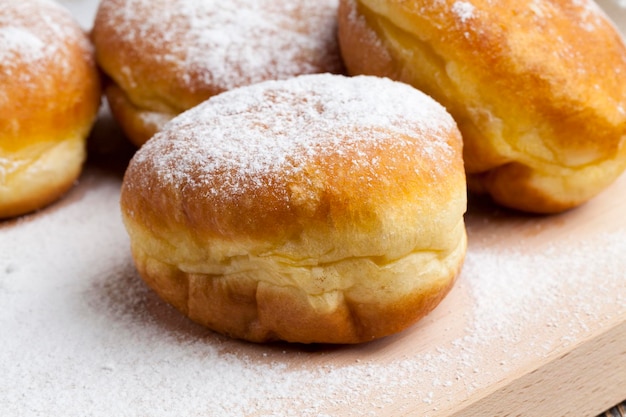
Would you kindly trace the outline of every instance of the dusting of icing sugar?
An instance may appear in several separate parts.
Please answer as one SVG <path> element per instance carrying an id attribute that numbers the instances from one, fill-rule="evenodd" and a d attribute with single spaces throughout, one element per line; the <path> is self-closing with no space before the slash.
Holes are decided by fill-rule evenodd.
<path id="1" fill-rule="evenodd" d="M 185 0 L 132 0 L 128 1 L 103 1 L 97 15 L 107 17 L 99 24 L 108 26 L 123 42 L 124 47 L 133 50 L 138 49 L 144 58 L 160 65 L 166 64 L 175 68 L 174 72 L 182 84 L 193 90 L 198 83 L 217 87 L 222 91 L 268 79 L 282 79 L 301 74 L 324 72 L 342 72 L 342 66 L 336 38 L 336 16 L 338 0 L 307 1 L 239 0 L 225 2 L 216 0 L 205 1 Z"/>
<path id="2" fill-rule="evenodd" d="M 0 27 L 0 45 L 4 45 L 0 52 L 0 61 L 11 61 L 19 58 L 23 63 L 29 64 L 42 58 L 45 53 L 45 43 L 30 31 L 23 28 L 10 26 Z"/>
<path id="3" fill-rule="evenodd" d="M 118 214 L 118 183 L 91 182 L 83 197 L 64 207 L 11 225 L 0 225 L 0 330 L 12 336 L 0 338 L 0 402 L 6 415 L 62 415 L 67 417 L 124 415 L 179 416 L 297 416 L 446 415 L 436 410 L 447 410 L 478 390 L 499 384 L 515 367 L 524 368 L 527 357 L 545 357 L 559 347 L 578 341 L 609 314 L 621 317 L 626 313 L 625 257 L 626 229 L 599 233 L 583 240 L 554 243 L 541 252 L 529 253 L 522 238 L 519 246 L 504 250 L 496 242 L 492 246 L 470 247 L 462 275 L 450 298 L 468 291 L 470 302 L 444 302 L 437 308 L 446 310 L 434 320 L 404 333 L 399 341 L 310 352 L 282 345 L 250 345 L 218 336 L 196 326 L 159 300 L 139 279 L 131 262 L 126 234 Z M 393 346 L 411 345 L 399 356 Z M 464 323 L 460 330 L 450 330 L 456 323 Z"/>
<path id="4" fill-rule="evenodd" d="M 44 68 L 54 67 L 68 75 L 71 71 L 71 64 L 66 54 L 64 45 L 68 42 L 73 44 L 78 43 L 87 57 L 91 56 L 92 47 L 70 12 L 56 2 L 49 0 L 31 0 L 20 2 L 14 2 L 4 6 L 0 18 L 0 75 L 6 76 L 12 82 L 19 82 L 26 88 L 36 88 L 38 81 L 47 76 Z M 0 100 L 7 99 L 3 84 L 0 84 Z"/>
<path id="5" fill-rule="evenodd" d="M 572 0 L 573 5 L 578 8 L 578 11 L 580 15 L 579 20 L 580 27 L 584 30 L 590 32 L 601 26 L 607 24 L 604 20 L 604 13 L 598 4 L 593 0 Z"/>
<path id="6" fill-rule="evenodd" d="M 474 16 L 475 9 L 474 5 L 469 2 L 465 1 L 456 1 L 452 6 L 451 11 L 459 18 L 462 23 L 464 23 L 468 20 L 473 18 Z"/>
<path id="7" fill-rule="evenodd" d="M 602 8 L 593 0 L 573 0 L 568 5 L 569 8 L 567 18 L 574 22 L 584 31 L 591 32 L 602 26 L 606 26 L 606 16 Z M 557 7 L 557 5 L 552 3 L 540 0 L 533 0 L 528 6 L 529 10 L 535 14 L 536 18 L 541 20 L 552 19 L 557 15 L 563 14 L 563 6 Z"/>
<path id="8" fill-rule="evenodd" d="M 201 188 L 207 195 L 234 196 L 264 185 L 261 178 L 269 174 L 282 184 L 306 166 L 306 162 L 321 156 L 336 155 L 341 159 L 346 155 L 356 155 L 355 159 L 345 161 L 353 166 L 366 165 L 375 176 L 377 159 L 368 160 L 365 156 L 367 149 L 380 148 L 398 155 L 412 157 L 417 147 L 421 148 L 421 157 L 434 163 L 426 164 L 433 172 L 444 168 L 458 157 L 447 142 L 449 133 L 456 125 L 444 108 L 429 97 L 405 84 L 375 77 L 349 77 L 327 74 L 298 76 L 284 81 L 270 81 L 225 92 L 178 116 L 137 152 L 133 162 L 155 173 L 165 186 Z M 208 191 L 206 184 L 215 184 Z"/>
<path id="9" fill-rule="evenodd" d="M 156 130 L 160 130 L 171 118 L 169 115 L 156 112 L 144 111 L 139 113 L 138 112 L 138 116 L 141 120 L 144 125 L 155 129 Z"/>
<path id="10" fill-rule="evenodd" d="M 626 231 L 606 233 L 581 243 L 564 241 L 546 246 L 542 251 L 530 252 L 514 248 L 495 250 L 491 248 L 471 250 L 468 254 L 465 266 L 465 277 L 475 300 L 472 321 L 472 332 L 480 336 L 484 344 L 505 334 L 509 340 L 516 341 L 525 336 L 519 329 L 532 324 L 535 328 L 553 327 L 556 323 L 566 324 L 570 329 L 562 340 L 555 341 L 567 345 L 567 338 L 591 329 L 595 321 L 602 319 L 594 314 L 594 303 L 605 302 L 609 305 L 626 307 L 626 275 L 620 268 L 626 248 Z M 589 256 L 596 244 L 601 244 L 603 252 L 603 262 L 591 262 Z M 587 294 L 596 294 L 593 300 L 587 298 Z M 553 308 L 562 303 L 562 309 Z M 524 324 L 519 320 L 524 317 Z"/>
<path id="11" fill-rule="evenodd" d="M 570 7 L 574 8 L 569 18 L 576 22 L 581 29 L 588 32 L 594 31 L 597 27 L 605 25 L 605 14 L 598 4 L 592 0 L 572 0 Z M 534 14 L 536 18 L 542 20 L 552 18 L 555 14 L 563 12 L 563 6 L 559 6 L 555 4 L 541 0 L 531 0 L 526 6 L 530 12 Z M 460 21 L 461 23 L 465 23 L 469 20 L 477 17 L 477 9 L 470 1 L 462 0 L 457 0 L 452 5 L 450 10 Z"/>

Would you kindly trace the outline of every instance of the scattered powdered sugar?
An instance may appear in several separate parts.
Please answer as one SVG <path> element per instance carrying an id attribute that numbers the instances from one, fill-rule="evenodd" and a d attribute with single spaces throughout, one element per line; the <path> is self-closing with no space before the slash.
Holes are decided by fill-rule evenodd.
<path id="1" fill-rule="evenodd" d="M 452 6 L 452 12 L 459 18 L 461 22 L 465 23 L 469 19 L 473 18 L 475 9 L 474 5 L 466 1 L 456 1 Z"/>
<path id="2" fill-rule="evenodd" d="M 594 0 L 572 0 L 571 5 L 572 10 L 568 15 L 573 22 L 577 22 L 581 29 L 589 32 L 594 30 L 599 26 L 605 25 L 605 14 Z M 558 6 L 552 3 L 541 0 L 532 0 L 526 5 L 527 9 L 533 13 L 537 19 L 542 21 L 553 18 L 557 14 L 563 14 L 563 6 Z M 461 23 L 465 23 L 469 20 L 478 17 L 476 6 L 468 1 L 459 1 L 454 2 L 450 10 L 459 19 Z M 490 16 L 494 13 L 489 13 L 489 3 L 480 7 L 484 7 L 485 16 Z"/>
<path id="3" fill-rule="evenodd" d="M 223 338 L 194 325 L 159 300 L 140 280 L 131 263 L 128 240 L 119 216 L 119 179 L 88 168 L 78 187 L 56 205 L 21 220 L 0 223 L 0 370 L 0 402 L 3 414 L 21 416 L 55 415 L 74 416 L 294 416 L 309 417 L 399 415 L 440 416 L 476 391 L 501 384 L 511 370 L 527 369 L 533 357 L 546 357 L 596 331 L 603 321 L 626 316 L 626 230 L 623 223 L 579 238 L 575 223 L 567 221 L 559 227 L 572 230 L 571 237 L 559 240 L 537 249 L 522 236 L 513 248 L 481 243 L 481 228 L 469 228 L 470 244 L 463 272 L 451 294 L 427 319 L 404 334 L 367 345 L 326 350 L 278 345 L 251 345 Z M 613 195 L 618 200 L 623 194 L 623 185 Z"/>
<path id="4" fill-rule="evenodd" d="M 542 0 L 531 0 L 528 5 L 528 10 L 533 13 L 537 22 L 544 26 L 546 21 L 565 18 L 586 32 L 591 32 L 600 27 L 606 26 L 606 15 L 601 7 L 593 0 L 573 0 L 567 3 L 559 4 Z M 551 35 L 562 29 L 557 26 L 551 28 L 550 26 L 543 28 L 548 37 L 557 37 L 557 35 Z"/>
<path id="5" fill-rule="evenodd" d="M 601 317 L 596 316 L 597 304 L 614 305 L 616 315 L 622 314 L 626 308 L 626 258 L 626 231 L 600 234 L 582 242 L 562 240 L 549 245 L 540 251 L 523 251 L 516 248 L 502 249 L 495 251 L 491 248 L 470 250 L 465 265 L 465 277 L 475 299 L 473 314 L 473 331 L 482 337 L 485 344 L 505 333 L 511 342 L 525 335 L 518 330 L 528 326 L 543 327 L 566 323 L 574 334 L 568 332 L 568 336 L 590 329 Z M 601 255 L 597 254 L 601 247 Z M 555 307 L 561 305 L 561 309 Z"/>
<path id="6" fill-rule="evenodd" d="M 0 27 L 0 45 L 4 45 L 0 52 L 0 61 L 8 61 L 17 59 L 21 59 L 23 63 L 28 64 L 32 63 L 42 58 L 45 52 L 45 43 L 30 31 L 24 28 L 12 26 Z"/>
<path id="7" fill-rule="evenodd" d="M 66 43 L 74 44 L 78 43 L 88 57 L 91 52 L 91 46 L 70 12 L 56 2 L 49 0 L 29 0 L 20 2 L 10 2 L 3 5 L 3 9 L 0 15 L 0 76 L 14 83 L 19 82 L 26 88 L 35 88 L 47 74 L 43 69 L 54 67 L 70 76 L 71 66 L 65 46 Z M 7 99 L 3 84 L 0 84 L 0 102 Z"/>
<path id="8" fill-rule="evenodd" d="M 141 121 L 144 126 L 148 127 L 157 131 L 168 122 L 172 118 L 168 115 L 162 113 L 146 111 L 143 111 L 137 114 Z"/>
<path id="9" fill-rule="evenodd" d="M 269 79 L 282 79 L 299 74 L 343 71 L 336 36 L 337 26 L 336 17 L 338 0 L 304 1 L 250 0 L 211 1 L 179 0 L 147 0 L 111 1 L 105 0 L 100 7 L 96 27 L 100 25 L 110 28 L 123 42 L 124 48 L 134 51 L 149 62 L 174 68 L 173 72 L 181 84 L 193 90 L 197 83 L 214 87 L 221 91 Z"/>
<path id="10" fill-rule="evenodd" d="M 580 14 L 580 27 L 584 30 L 589 32 L 593 31 L 597 28 L 606 25 L 605 19 L 606 17 L 603 11 L 599 6 L 595 0 L 572 0 L 573 4 L 577 7 Z"/>
<path id="11" fill-rule="evenodd" d="M 454 121 L 444 108 L 429 97 L 407 85 L 376 77 L 349 77 L 328 74 L 304 75 L 281 81 L 270 81 L 225 92 L 180 115 L 138 151 L 133 161 L 140 169 L 155 173 L 165 187 L 199 187 L 206 195 L 235 196 L 264 185 L 260 178 L 270 175 L 281 185 L 318 157 L 356 155 L 354 159 L 346 162 L 355 166 L 366 165 L 376 167 L 376 159 L 368 159 L 366 150 L 374 148 L 402 156 L 408 153 L 412 158 L 418 148 L 421 158 L 433 162 L 427 165 L 429 172 L 444 168 L 459 158 L 448 143 L 450 131 L 455 129 Z M 369 171 L 375 177 L 376 168 Z"/>
<path id="12" fill-rule="evenodd" d="M 495 245 L 471 245 L 481 237 L 477 228 L 470 228 L 470 246 L 464 270 L 454 291 L 423 323 L 398 336 L 367 345 L 332 349 L 277 345 L 251 345 L 219 336 L 191 323 L 158 299 L 141 281 L 132 266 L 127 238 L 119 217 L 117 180 L 88 173 L 81 184 L 59 205 L 19 221 L 0 225 L 0 325 L 4 337 L 0 338 L 0 402 L 6 415 L 108 416 L 112 415 L 191 416 L 367 416 L 394 413 L 435 415 L 481 389 L 500 382 L 510 369 L 525 369 L 527 360 L 548 355 L 588 334 L 609 316 L 622 317 L 626 314 L 626 229 L 593 233 L 585 240 L 563 239 L 534 252 L 524 239 L 507 250 Z"/>

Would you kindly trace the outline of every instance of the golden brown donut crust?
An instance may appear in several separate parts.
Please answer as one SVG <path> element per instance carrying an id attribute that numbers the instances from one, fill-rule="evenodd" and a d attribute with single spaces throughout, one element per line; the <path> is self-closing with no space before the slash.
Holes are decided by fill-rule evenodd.
<path id="1" fill-rule="evenodd" d="M 85 156 L 86 139 L 95 120 L 100 103 L 100 81 L 89 39 L 67 10 L 55 2 L 42 0 L 4 1 L 0 19 L 0 218 L 17 216 L 40 208 L 54 201 L 70 188 L 81 172 Z"/>
<path id="2" fill-rule="evenodd" d="M 544 213 L 557 212 L 582 204 L 612 183 L 626 168 L 626 49 L 619 33 L 592 1 L 506 1 L 492 2 L 485 0 L 452 1 L 412 0 L 341 0 L 339 12 L 339 37 L 344 60 L 350 74 L 374 74 L 408 82 L 439 100 L 454 116 L 464 137 L 464 156 L 470 190 L 488 193 L 499 203 L 521 210 Z"/>
<path id="3" fill-rule="evenodd" d="M 169 0 L 103 0 L 99 5 L 92 34 L 96 49 L 97 61 L 115 87 L 105 89 L 112 109 L 130 140 L 140 146 L 149 138 L 169 119 L 214 95 L 233 88 L 271 79 L 282 79 L 301 74 L 330 72 L 341 73 L 344 69 L 338 47 L 336 13 L 338 0 L 284 2 L 275 0 L 232 0 L 228 2 L 217 1 Z"/>
<path id="4" fill-rule="evenodd" d="M 463 219 L 466 203 L 461 137 L 451 117 L 434 101 L 406 85 L 372 77 L 351 78 L 328 75 L 311 75 L 280 82 L 267 82 L 224 93 L 179 116 L 139 150 L 129 165 L 122 187 L 121 206 L 137 268 L 144 280 L 162 297 L 196 321 L 225 334 L 252 341 L 283 340 L 306 343 L 355 343 L 375 339 L 402 330 L 432 310 L 450 289 L 462 265 L 467 243 Z"/>

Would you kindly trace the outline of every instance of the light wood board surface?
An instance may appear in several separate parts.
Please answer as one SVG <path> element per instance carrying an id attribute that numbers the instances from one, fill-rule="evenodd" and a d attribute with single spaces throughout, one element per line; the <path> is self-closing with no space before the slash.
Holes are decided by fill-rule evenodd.
<path id="1" fill-rule="evenodd" d="M 452 292 L 432 314 L 406 332 L 371 343 L 350 347 L 271 345 L 254 345 L 227 339 L 192 323 L 157 298 L 140 280 L 133 267 L 119 212 L 119 188 L 125 166 L 133 150 L 126 142 L 104 109 L 90 144 L 91 158 L 77 186 L 57 204 L 32 215 L 0 223 L 0 405 L 1 415 L 94 416 L 432 416 L 595 416 L 626 398 L 626 175 L 584 207 L 556 216 L 524 216 L 472 198 L 466 218 L 470 242 L 465 266 Z M 92 13 L 92 2 L 62 1 L 79 13 Z"/>

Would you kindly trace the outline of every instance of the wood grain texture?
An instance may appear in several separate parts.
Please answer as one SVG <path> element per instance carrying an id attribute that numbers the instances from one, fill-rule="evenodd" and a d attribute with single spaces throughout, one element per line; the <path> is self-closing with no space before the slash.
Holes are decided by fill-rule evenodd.
<path id="1" fill-rule="evenodd" d="M 513 376 L 511 383 L 496 388 L 494 392 L 470 404 L 461 411 L 453 414 L 454 417 L 469 416 L 504 416 L 521 415 L 530 417 L 557 416 L 595 416 L 609 404 L 617 403 L 623 399 L 626 370 L 626 322 L 623 321 L 601 333 L 581 342 L 574 349 L 555 358 L 527 373 Z"/>

